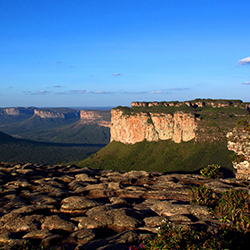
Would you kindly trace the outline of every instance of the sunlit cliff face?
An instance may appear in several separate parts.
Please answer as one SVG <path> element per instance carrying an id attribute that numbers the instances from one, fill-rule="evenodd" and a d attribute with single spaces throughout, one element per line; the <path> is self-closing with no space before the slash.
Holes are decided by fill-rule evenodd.
<path id="1" fill-rule="evenodd" d="M 160 114 L 142 112 L 130 115 L 131 116 L 123 115 L 122 111 L 118 109 L 113 109 L 111 112 L 111 141 L 118 141 L 127 144 L 133 144 L 144 140 L 151 141 L 168 140 L 170 139 L 177 143 L 184 141 L 188 141 L 195 138 L 195 132 L 197 127 L 194 115 L 190 113 L 176 112 L 172 115 L 170 114 L 158 113 Z"/>

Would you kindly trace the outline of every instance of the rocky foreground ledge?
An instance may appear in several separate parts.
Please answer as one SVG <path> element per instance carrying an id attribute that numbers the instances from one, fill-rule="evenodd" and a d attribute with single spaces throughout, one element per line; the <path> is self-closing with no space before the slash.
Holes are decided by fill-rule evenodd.
<path id="1" fill-rule="evenodd" d="M 191 187 L 203 185 L 209 186 L 219 193 L 226 191 L 230 188 L 235 189 L 245 189 L 249 191 L 249 180 L 223 179 L 211 180 L 200 175 L 184 174 L 164 174 L 156 172 L 135 171 L 127 172 L 120 172 L 109 170 L 97 170 L 86 168 L 81 168 L 74 165 L 68 166 L 51 166 L 27 164 L 19 164 L 13 165 L 0 163 L 0 243 L 1 249 L 8 249 L 12 246 L 22 245 L 25 241 L 31 243 L 34 247 L 39 246 L 51 249 L 116 250 L 123 250 L 132 245 L 137 245 L 141 239 L 156 233 L 158 228 L 165 219 L 184 226 L 192 225 L 199 227 L 205 224 L 209 227 L 217 227 L 220 222 L 215 216 L 210 214 L 207 206 L 192 205 L 189 201 L 189 191 Z"/>

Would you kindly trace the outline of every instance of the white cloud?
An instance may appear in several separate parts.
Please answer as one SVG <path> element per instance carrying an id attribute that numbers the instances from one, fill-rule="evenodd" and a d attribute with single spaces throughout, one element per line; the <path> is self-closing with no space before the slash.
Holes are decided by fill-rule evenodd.
<path id="1" fill-rule="evenodd" d="M 250 85 L 250 82 L 245 82 L 241 84 L 247 85 Z"/>
<path id="2" fill-rule="evenodd" d="M 23 91 L 23 93 L 33 95 L 41 95 L 50 94 L 51 92 L 52 91 L 40 90 L 36 92 L 28 91 Z"/>
<path id="3" fill-rule="evenodd" d="M 70 89 L 69 94 L 114 94 L 114 92 L 100 90 L 98 91 L 82 90 L 71 90 Z"/>
<path id="4" fill-rule="evenodd" d="M 60 86 L 62 85 L 56 85 L 53 87 L 58 88 L 62 87 Z"/>
<path id="5" fill-rule="evenodd" d="M 149 92 L 139 91 L 134 91 L 136 92 L 130 91 L 132 92 L 128 91 L 123 91 L 122 94 L 146 94 Z"/>
<path id="6" fill-rule="evenodd" d="M 243 65 L 250 64 L 250 57 L 245 57 L 247 58 L 244 58 L 238 61 L 238 65 Z"/>
<path id="7" fill-rule="evenodd" d="M 121 76 L 123 74 L 119 73 L 116 73 L 112 74 L 112 76 Z"/>
<path id="8" fill-rule="evenodd" d="M 184 90 L 189 90 L 189 88 L 169 88 L 171 89 L 166 89 L 154 91 L 150 92 L 153 94 L 169 94 L 173 91 L 184 91 L 182 90 L 186 91 Z"/>
<path id="9" fill-rule="evenodd" d="M 156 91 L 153 91 L 150 93 L 155 94 L 166 94 L 171 93 L 169 91 L 165 90 L 160 90 Z"/>
<path id="10" fill-rule="evenodd" d="M 115 92 L 105 91 L 95 91 L 91 93 L 98 94 L 112 94 Z"/>

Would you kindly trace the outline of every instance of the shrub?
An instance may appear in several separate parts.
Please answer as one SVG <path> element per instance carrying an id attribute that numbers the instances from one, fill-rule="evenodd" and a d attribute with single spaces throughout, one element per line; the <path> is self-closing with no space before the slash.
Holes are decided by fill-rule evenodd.
<path id="1" fill-rule="evenodd" d="M 216 204 L 218 200 L 218 198 L 216 194 L 212 188 L 208 187 L 203 185 L 204 186 L 196 186 L 190 189 L 189 193 L 190 203 L 194 204 L 211 206 L 212 205 Z"/>
<path id="2" fill-rule="evenodd" d="M 226 222 L 240 231 L 245 231 L 250 228 L 250 216 L 249 212 L 250 206 L 250 196 L 246 190 L 232 190 L 230 189 L 229 191 L 223 192 L 218 205 L 215 210 L 215 212 L 219 214 L 221 216 L 221 220 L 222 222 Z"/>
<path id="3" fill-rule="evenodd" d="M 200 171 L 201 175 L 208 178 L 215 179 L 220 177 L 219 171 L 220 167 L 219 165 L 211 164 L 213 165 L 209 165 L 201 170 Z"/>
<path id="4" fill-rule="evenodd" d="M 166 249 L 170 250 L 175 249 L 192 250 L 197 249 L 212 249 L 216 250 L 218 249 L 222 249 L 222 242 L 218 240 L 215 236 L 213 232 L 207 232 L 207 227 L 202 231 L 198 232 L 190 228 L 176 227 L 174 223 L 167 222 L 162 225 L 157 236 L 154 238 L 150 238 L 144 245 L 145 249 L 150 250 L 148 249 L 155 250 Z"/>

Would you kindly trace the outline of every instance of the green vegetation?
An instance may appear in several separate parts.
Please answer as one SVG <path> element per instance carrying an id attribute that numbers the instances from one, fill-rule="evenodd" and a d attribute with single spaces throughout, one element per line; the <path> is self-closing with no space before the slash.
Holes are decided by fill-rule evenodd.
<path id="1" fill-rule="evenodd" d="M 236 128 L 238 128 L 242 127 L 246 130 L 250 132 L 250 116 L 247 117 L 237 122 Z"/>
<path id="2" fill-rule="evenodd" d="M 80 126 L 76 123 L 73 124 L 51 129 L 47 129 L 22 133 L 22 136 L 31 140 L 47 142 L 60 143 L 89 144 L 108 144 L 110 140 L 110 129 L 107 127 L 98 126 L 97 124 L 83 125 Z"/>
<path id="3" fill-rule="evenodd" d="M 92 155 L 88 158 L 78 163 L 81 166 L 86 166 L 99 169 L 111 169 L 120 171 L 141 170 L 167 172 L 191 172 L 198 171 L 202 168 L 215 162 L 222 167 L 222 170 L 226 176 L 230 171 L 232 175 L 233 169 L 230 156 L 233 153 L 227 149 L 227 141 L 223 140 L 210 142 L 205 141 L 203 142 L 197 142 L 193 140 L 188 142 L 183 142 L 179 144 L 172 142 L 174 141 L 166 140 L 168 141 L 150 142 L 144 141 L 131 145 L 127 145 L 114 141 L 109 144 L 98 152 Z"/>
<path id="4" fill-rule="evenodd" d="M 213 228 L 214 227 L 203 226 L 199 229 L 195 228 L 192 226 L 186 227 L 182 227 L 168 221 L 164 221 L 156 236 L 147 239 L 138 247 L 134 246 L 130 247 L 130 250 L 140 250 L 144 249 L 147 250 L 176 249 L 195 250 L 208 249 L 215 250 L 226 249 L 230 250 L 241 249 L 249 249 L 249 239 L 250 217 L 249 211 L 250 205 L 250 196 L 246 190 L 229 190 L 222 193 L 220 199 L 216 196 L 214 191 L 210 188 L 203 186 L 190 189 L 190 199 L 191 203 L 202 205 L 206 205 L 215 208 L 210 210 L 212 214 L 218 217 L 222 224 Z"/>
<path id="5" fill-rule="evenodd" d="M 13 163 L 20 162 L 28 162 L 36 164 L 59 164 L 75 163 L 80 160 L 87 157 L 92 154 L 98 151 L 106 145 L 100 144 L 64 144 L 54 143 L 38 142 L 20 139 L 17 139 L 0 132 L 0 161 Z"/>
<path id="6" fill-rule="evenodd" d="M 202 185 L 204 186 L 196 186 L 190 189 L 189 195 L 190 199 L 190 203 L 194 204 L 211 206 L 217 203 L 218 198 L 216 194 L 213 190 L 213 189 L 209 187 Z"/>
<path id="7" fill-rule="evenodd" d="M 220 215 L 223 222 L 227 222 L 231 225 L 230 226 L 235 228 L 239 231 L 243 231 L 243 232 L 249 229 L 250 227 L 250 212 L 249 214 L 250 206 L 250 196 L 246 190 L 232 190 L 230 189 L 229 191 L 223 192 L 221 197 L 216 208 L 216 213 Z"/>
<path id="8" fill-rule="evenodd" d="M 166 222 L 162 224 L 156 237 L 150 238 L 138 247 L 130 247 L 131 250 L 158 250 L 165 249 L 170 250 L 174 249 L 193 250 L 219 250 L 223 249 L 228 250 L 242 249 L 243 250 L 248 249 L 249 243 L 247 238 L 246 233 L 238 231 L 234 228 L 223 226 L 214 230 L 208 230 L 208 227 L 204 226 L 199 230 L 194 229 L 193 227 L 189 228 L 179 227 L 174 224 L 169 222 Z"/>
<path id="9" fill-rule="evenodd" d="M 208 165 L 208 166 L 201 170 L 200 171 L 201 175 L 208 178 L 215 179 L 220 177 L 220 175 L 219 170 L 221 166 L 212 164 L 213 165 Z"/>
<path id="10" fill-rule="evenodd" d="M 118 109 L 122 111 L 125 116 L 135 115 L 136 114 L 142 112 L 149 113 L 147 112 L 156 113 L 163 113 L 172 114 L 177 111 L 188 112 L 194 112 L 196 109 L 188 106 L 184 104 L 178 107 L 174 106 L 169 106 L 167 107 L 163 105 L 147 107 L 131 107 L 133 108 L 119 106 L 116 108 L 114 109 Z"/>

